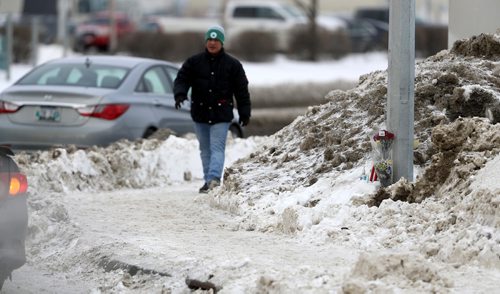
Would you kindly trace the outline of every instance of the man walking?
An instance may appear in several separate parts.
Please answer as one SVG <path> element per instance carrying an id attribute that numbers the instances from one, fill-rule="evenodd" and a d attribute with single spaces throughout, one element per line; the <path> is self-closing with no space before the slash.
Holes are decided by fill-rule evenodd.
<path id="1" fill-rule="evenodd" d="M 199 145 L 205 183 L 200 189 L 199 193 L 206 193 L 211 189 L 220 185 L 224 165 L 226 141 L 230 123 L 233 119 L 234 98 L 238 110 L 241 126 L 247 126 L 251 115 L 251 105 L 247 79 L 242 64 L 234 57 L 226 53 L 223 47 L 225 30 L 220 26 L 211 26 L 205 34 L 205 51 L 189 57 L 183 64 L 176 77 L 174 87 L 175 105 L 178 110 L 187 98 L 187 94 L 190 88 L 192 89 L 191 100 L 191 116 L 195 124 L 195 130 Z"/>

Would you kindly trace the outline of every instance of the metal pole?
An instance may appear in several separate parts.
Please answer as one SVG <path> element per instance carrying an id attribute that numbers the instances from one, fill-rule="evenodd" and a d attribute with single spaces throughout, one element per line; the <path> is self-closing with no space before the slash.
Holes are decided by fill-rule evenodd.
<path id="1" fill-rule="evenodd" d="M 12 13 L 8 13 L 7 18 L 7 31 L 6 58 L 6 78 L 9 82 L 11 78 L 11 67 L 13 52 L 13 30 L 12 17 Z"/>
<path id="2" fill-rule="evenodd" d="M 66 21 L 64 17 L 65 11 L 64 7 L 67 2 L 67 0 L 57 0 L 57 43 L 62 44 L 64 40 L 64 35 L 63 31 L 66 24 Z"/>
<path id="3" fill-rule="evenodd" d="M 69 9 L 70 4 L 68 0 L 58 0 L 58 22 L 57 39 L 58 43 L 63 46 L 63 57 L 67 56 L 67 53 L 69 45 L 68 27 Z"/>
<path id="4" fill-rule="evenodd" d="M 39 34 L 39 16 L 33 16 L 31 20 L 31 62 L 32 66 L 36 66 L 38 62 L 38 54 Z"/>
<path id="5" fill-rule="evenodd" d="M 415 51 L 415 0 L 391 0 L 390 5 L 389 40 L 388 90 L 387 115 L 387 129 L 395 134 L 395 140 L 392 152 L 393 168 L 393 183 L 403 177 L 410 181 L 413 181 L 414 104 Z"/>
<path id="6" fill-rule="evenodd" d="M 110 27 L 109 47 L 108 50 L 111 53 L 115 53 L 115 52 L 117 45 L 117 33 L 116 28 L 115 7 L 115 1 L 113 0 L 109 0 L 109 5 Z"/>

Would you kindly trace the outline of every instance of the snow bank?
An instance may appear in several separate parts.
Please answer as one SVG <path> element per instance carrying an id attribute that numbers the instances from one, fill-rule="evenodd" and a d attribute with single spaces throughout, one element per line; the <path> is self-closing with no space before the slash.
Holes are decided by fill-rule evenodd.
<path id="1" fill-rule="evenodd" d="M 387 72 L 379 71 L 362 76 L 357 87 L 348 91 L 332 91 L 327 97 L 328 103 L 310 108 L 308 112 L 270 138 L 237 140 L 228 147 L 231 151 L 222 187 L 204 198 L 214 208 L 226 210 L 235 215 L 239 230 L 252 230 L 293 236 L 307 244 L 334 244 L 365 251 L 342 286 L 344 292 L 355 293 L 413 289 L 419 292 L 445 292 L 452 284 L 447 273 L 459 267 L 472 266 L 500 271 L 500 191 L 497 178 L 500 173 L 500 61 L 499 37 L 483 35 L 460 43 L 450 51 L 444 51 L 417 64 L 415 82 L 415 137 L 420 143 L 414 151 L 418 174 L 414 184 L 403 180 L 384 189 L 359 177 L 372 166 L 370 136 L 384 125 L 384 113 L 387 91 Z M 32 215 L 30 230 L 31 254 L 38 257 L 60 240 L 71 243 L 78 231 L 68 219 L 64 208 L 58 199 L 70 190 L 93 191 L 161 186 L 201 177 L 195 139 L 170 137 L 164 141 L 119 142 L 109 147 L 85 150 L 60 149 L 29 154 L 19 154 L 15 157 L 30 180 L 30 208 Z"/>
<path id="2" fill-rule="evenodd" d="M 417 64 L 415 82 L 415 137 L 420 143 L 414 152 L 418 168 L 422 170 L 413 184 L 403 180 L 387 188 L 377 189 L 363 181 L 355 181 L 370 164 L 370 136 L 378 129 L 383 128 L 387 94 L 387 73 L 381 71 L 362 76 L 357 87 L 348 91 L 333 91 L 328 95 L 329 103 L 319 106 L 311 107 L 307 113 L 273 136 L 273 140 L 228 170 L 223 189 L 210 195 L 212 206 L 230 211 L 240 216 L 240 229 L 291 234 L 304 239 L 311 243 L 333 243 L 363 250 L 384 250 L 411 252 L 416 255 L 402 258 L 390 253 L 382 257 L 375 255 L 360 257 L 358 264 L 360 268 L 371 259 L 389 259 L 387 264 L 367 275 L 354 270 L 353 277 L 362 282 L 346 282 L 345 289 L 371 288 L 365 283 L 376 280 L 382 290 L 391 283 L 390 276 L 402 274 L 396 271 L 385 270 L 400 262 L 413 261 L 427 273 L 426 259 L 430 259 L 448 265 L 475 265 L 488 268 L 500 269 L 500 230 L 499 188 L 480 179 L 487 174 L 500 174 L 500 167 L 489 162 L 498 162 L 500 154 L 500 62 L 500 44 L 498 36 L 482 36 L 457 44 L 451 51 L 444 51 Z M 437 275 L 419 281 L 417 288 L 423 291 L 441 291 L 439 287 L 449 287 L 447 280 Z M 379 281 L 376 273 L 383 273 L 389 278 Z"/>

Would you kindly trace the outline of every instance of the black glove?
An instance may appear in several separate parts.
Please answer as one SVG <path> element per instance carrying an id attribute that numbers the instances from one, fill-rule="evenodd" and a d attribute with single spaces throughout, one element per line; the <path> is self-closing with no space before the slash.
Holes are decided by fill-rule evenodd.
<path id="1" fill-rule="evenodd" d="M 180 110 L 181 106 L 186 99 L 187 101 L 187 97 L 183 96 L 176 96 L 175 99 L 175 108 Z"/>
<path id="2" fill-rule="evenodd" d="M 247 126 L 249 123 L 250 118 L 248 117 L 240 117 L 239 120 L 239 124 L 242 126 Z"/>

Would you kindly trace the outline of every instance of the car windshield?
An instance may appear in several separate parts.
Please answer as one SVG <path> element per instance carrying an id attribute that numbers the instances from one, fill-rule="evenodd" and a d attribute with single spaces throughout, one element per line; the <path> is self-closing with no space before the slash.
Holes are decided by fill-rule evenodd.
<path id="1" fill-rule="evenodd" d="M 97 18 L 84 22 L 85 25 L 92 25 L 109 26 L 111 23 L 111 19 L 109 18 Z M 125 26 L 129 24 L 129 21 L 125 19 L 119 18 L 115 18 L 115 20 L 116 24 L 120 25 Z"/>
<path id="2" fill-rule="evenodd" d="M 114 89 L 118 88 L 129 71 L 128 68 L 110 65 L 94 64 L 64 63 L 66 64 L 46 64 L 36 68 L 16 83 L 18 85 L 54 85 L 88 87 L 107 88 Z"/>
<path id="3" fill-rule="evenodd" d="M 285 4 L 282 4 L 281 6 L 284 11 L 285 11 L 291 16 L 298 19 L 305 19 L 306 17 L 306 15 L 299 9 L 293 6 Z"/>

